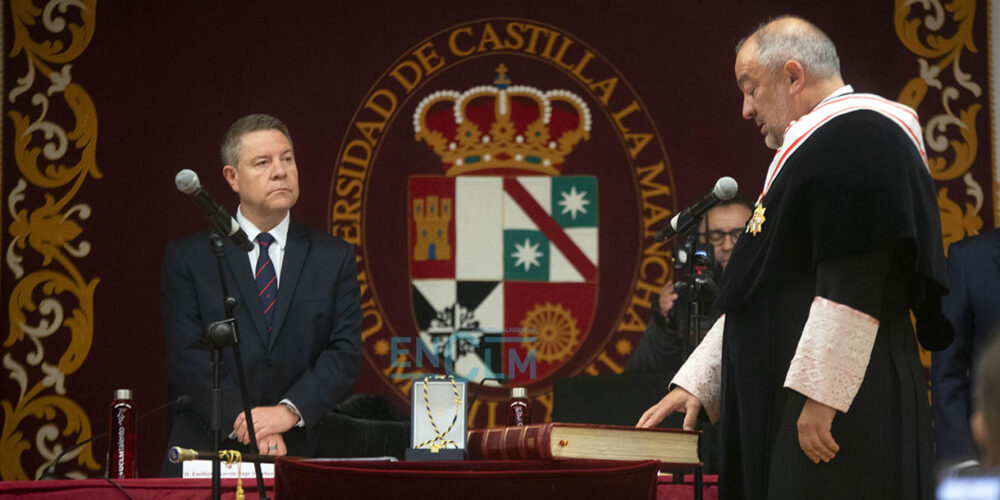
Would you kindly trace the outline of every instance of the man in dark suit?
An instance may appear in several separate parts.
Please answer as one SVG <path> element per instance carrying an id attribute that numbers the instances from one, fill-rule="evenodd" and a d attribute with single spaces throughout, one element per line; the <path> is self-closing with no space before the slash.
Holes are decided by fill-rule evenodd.
<path id="1" fill-rule="evenodd" d="M 335 404 L 349 395 L 359 372 L 361 355 L 360 328 L 362 319 L 354 248 L 337 237 L 291 222 L 289 212 L 299 195 L 297 170 L 288 128 L 277 118 L 257 114 L 238 119 L 227 132 L 222 143 L 223 174 L 240 201 L 236 218 L 255 247 L 249 254 L 226 240 L 224 270 L 229 293 L 237 299 L 236 316 L 258 448 L 253 451 L 239 445 L 250 443 L 237 381 L 238 376 L 232 349 L 225 349 L 222 361 L 222 407 L 223 449 L 242 449 L 263 454 L 309 456 L 315 452 L 322 416 Z M 168 444 L 210 451 L 213 443 L 209 425 L 212 414 L 212 381 L 211 350 L 204 337 L 207 325 L 225 318 L 218 267 L 209 242 L 209 232 L 201 232 L 168 244 L 161 274 L 162 310 L 166 344 L 170 396 L 190 395 L 192 404 L 173 415 Z M 179 475 L 180 467 L 165 463 L 163 475 Z"/>
<path id="2" fill-rule="evenodd" d="M 1000 338 L 994 338 L 989 344 L 978 360 L 975 374 L 977 382 L 974 397 L 976 410 L 971 419 L 972 434 L 981 451 L 982 461 L 981 465 L 976 472 L 989 474 L 995 476 L 1000 474 Z"/>
<path id="3" fill-rule="evenodd" d="M 940 463 L 949 465 L 968 460 L 976 460 L 977 454 L 970 428 L 970 419 L 974 410 L 971 402 L 976 381 L 970 376 L 974 364 L 986 348 L 1000 325 L 1000 228 L 954 243 L 949 247 L 948 262 L 948 277 L 952 291 L 942 299 L 942 309 L 955 329 L 955 338 L 950 347 L 932 355 L 932 403 L 935 423 L 936 455 Z"/>

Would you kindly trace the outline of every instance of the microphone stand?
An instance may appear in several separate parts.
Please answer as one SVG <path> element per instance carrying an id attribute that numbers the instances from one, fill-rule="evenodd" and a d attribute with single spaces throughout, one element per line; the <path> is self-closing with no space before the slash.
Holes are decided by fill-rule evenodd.
<path id="1" fill-rule="evenodd" d="M 213 436 L 213 446 L 216 453 L 220 451 L 222 439 L 222 425 L 221 352 L 226 347 L 232 347 L 238 374 L 238 381 L 251 449 L 258 450 L 251 410 L 249 394 L 239 344 L 238 328 L 235 316 L 236 299 L 229 294 L 224 268 L 224 241 L 214 229 L 210 234 L 210 244 L 217 263 L 225 313 L 227 319 L 213 323 L 208 328 L 207 336 L 213 347 L 212 356 L 213 379 L 211 428 Z M 212 466 L 212 499 L 217 500 L 221 498 L 221 463 L 213 459 Z M 259 499 L 267 499 L 260 463 L 254 461 L 254 465 Z"/>
<path id="2" fill-rule="evenodd" d="M 679 296 L 678 306 L 687 311 L 687 315 L 681 313 L 676 316 L 682 324 L 678 331 L 683 332 L 682 351 L 682 361 L 687 359 L 700 342 L 701 331 L 702 305 L 706 302 L 710 303 L 719 289 L 710 276 L 709 271 L 714 260 L 713 250 L 699 251 L 697 243 L 697 234 L 689 230 L 685 237 L 681 252 L 685 255 L 679 260 L 682 266 L 676 266 L 684 270 L 685 279 L 674 286 Z M 694 477 L 695 499 L 702 499 L 703 471 L 700 465 L 694 468 Z M 682 483 L 684 479 L 684 470 L 679 474 L 674 474 L 674 483 Z"/>
<path id="3" fill-rule="evenodd" d="M 679 269 L 683 269 L 685 279 L 675 284 L 675 290 L 679 297 L 678 305 L 688 313 L 676 315 L 682 324 L 678 331 L 683 332 L 682 353 L 682 361 L 687 359 L 700 342 L 702 311 L 704 303 L 711 303 L 712 299 L 718 291 L 718 287 L 711 278 L 709 270 L 712 266 L 714 259 L 709 250 L 700 250 L 697 245 L 696 234 L 687 234 L 678 259 L 680 266 L 675 266 Z"/>

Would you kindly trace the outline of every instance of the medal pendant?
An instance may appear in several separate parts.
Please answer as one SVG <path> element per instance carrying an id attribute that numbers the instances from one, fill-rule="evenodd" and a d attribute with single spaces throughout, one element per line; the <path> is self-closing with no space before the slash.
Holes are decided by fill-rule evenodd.
<path id="1" fill-rule="evenodd" d="M 747 224 L 746 232 L 755 236 L 762 231 L 762 227 L 765 220 L 765 208 L 762 204 L 758 204 L 755 208 L 752 216 Z"/>

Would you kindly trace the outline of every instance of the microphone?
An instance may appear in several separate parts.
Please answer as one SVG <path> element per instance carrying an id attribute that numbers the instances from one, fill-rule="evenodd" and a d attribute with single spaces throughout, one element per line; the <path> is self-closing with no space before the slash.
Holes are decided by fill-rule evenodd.
<path id="1" fill-rule="evenodd" d="M 107 431 L 75 444 L 61 451 L 53 460 L 47 468 L 41 479 L 45 480 L 60 479 L 65 479 L 54 472 L 56 468 L 63 456 L 72 451 L 96 440 L 106 437 L 110 431 Z M 185 407 L 190 404 L 191 400 L 190 396 L 186 395 L 181 395 L 176 399 L 163 404 L 142 414 L 136 419 L 136 423 L 145 418 L 168 407 L 173 406 Z"/>
<path id="2" fill-rule="evenodd" d="M 713 189 L 701 199 L 694 204 L 674 216 L 667 225 L 662 228 L 655 236 L 655 241 L 665 241 L 692 228 L 698 223 L 705 213 L 721 201 L 734 199 L 739 189 L 737 183 L 733 178 L 727 176 L 718 179 Z"/>
<path id="3" fill-rule="evenodd" d="M 175 175 L 175 184 L 180 191 L 191 196 L 204 211 L 212 227 L 222 236 L 228 237 L 230 241 L 246 252 L 253 250 L 253 245 L 249 240 L 246 234 L 239 226 L 236 220 L 227 213 L 211 196 L 206 190 L 201 187 L 199 179 L 196 173 L 189 169 L 183 169 Z"/>

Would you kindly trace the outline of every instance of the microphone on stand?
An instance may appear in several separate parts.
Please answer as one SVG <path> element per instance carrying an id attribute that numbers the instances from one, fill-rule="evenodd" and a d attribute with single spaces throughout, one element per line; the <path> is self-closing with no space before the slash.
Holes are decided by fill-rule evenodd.
<path id="1" fill-rule="evenodd" d="M 225 211 L 200 184 L 199 178 L 195 172 L 189 169 L 183 169 L 175 175 L 175 184 L 180 191 L 191 196 L 204 211 L 207 218 L 215 231 L 221 236 L 229 238 L 235 245 L 247 252 L 251 251 L 254 246 L 249 240 L 246 234 L 239 226 L 236 220 Z"/>
<path id="2" fill-rule="evenodd" d="M 696 225 L 707 211 L 723 200 L 730 200 L 736 197 L 738 190 L 738 183 L 731 177 L 726 176 L 719 179 L 711 191 L 694 204 L 683 210 L 671 219 L 669 223 L 658 232 L 655 237 L 655 241 L 664 241 L 687 231 Z"/>
<path id="3" fill-rule="evenodd" d="M 62 479 L 66 477 L 56 474 L 55 470 L 63 456 L 72 451 L 96 440 L 106 437 L 109 432 L 107 431 L 75 444 L 61 451 L 53 460 L 47 468 L 41 479 L 45 480 Z M 138 417 L 137 422 L 168 407 L 174 406 L 185 407 L 190 404 L 191 400 L 190 396 L 186 395 L 182 395 L 172 401 L 170 401 L 142 414 Z"/>

